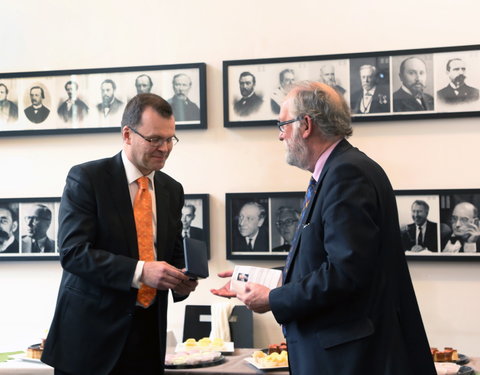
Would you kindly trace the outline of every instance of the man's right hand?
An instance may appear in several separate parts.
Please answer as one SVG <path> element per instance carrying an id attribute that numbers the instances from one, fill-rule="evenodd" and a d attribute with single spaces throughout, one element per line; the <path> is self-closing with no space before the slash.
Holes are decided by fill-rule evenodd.
<path id="1" fill-rule="evenodd" d="M 175 289 L 180 283 L 189 279 L 182 271 L 171 265 L 163 261 L 154 261 L 150 262 L 145 262 L 141 278 L 141 282 L 151 287 L 161 290 Z"/>
<path id="2" fill-rule="evenodd" d="M 230 290 L 230 279 L 224 286 L 219 289 L 212 289 L 210 290 L 212 294 L 222 297 L 230 298 L 232 297 L 236 297 L 236 292 Z M 230 271 L 226 271 L 218 273 L 218 277 L 224 278 L 231 277 L 233 273 L 233 270 L 228 270 Z"/>

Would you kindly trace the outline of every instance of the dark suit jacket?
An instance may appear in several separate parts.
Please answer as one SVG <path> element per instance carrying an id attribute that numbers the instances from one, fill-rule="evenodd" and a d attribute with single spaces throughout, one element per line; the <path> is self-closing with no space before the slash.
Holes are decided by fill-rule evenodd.
<path id="1" fill-rule="evenodd" d="M 197 227 L 191 226 L 189 232 L 190 238 L 195 239 L 202 241 L 205 241 L 203 229 Z"/>
<path id="2" fill-rule="evenodd" d="M 40 123 L 46 120 L 50 112 L 50 110 L 46 107 L 42 105 L 35 113 L 35 111 L 33 106 L 27 107 L 24 111 L 25 114 L 30 121 L 34 123 Z"/>
<path id="3" fill-rule="evenodd" d="M 61 104 L 57 111 L 58 114 L 65 122 L 72 121 L 72 119 L 77 119 L 81 121 L 88 113 L 89 108 L 82 100 L 76 99 L 74 103 L 70 109 L 68 109 L 68 105 L 66 101 Z"/>
<path id="4" fill-rule="evenodd" d="M 273 248 L 272 251 L 275 252 L 289 252 L 291 247 L 291 244 L 284 244 Z"/>
<path id="5" fill-rule="evenodd" d="M 246 252 L 251 251 L 268 252 L 269 248 L 269 243 L 268 234 L 264 228 L 265 227 L 261 227 L 257 237 L 254 244 L 253 250 L 250 250 L 244 236 L 243 236 L 236 229 L 234 233 L 233 244 L 233 251 L 238 252 Z"/>
<path id="6" fill-rule="evenodd" d="M 424 93 L 423 96 L 423 101 L 425 105 L 425 108 L 416 100 L 414 96 L 410 95 L 401 88 L 393 94 L 393 112 L 417 111 L 434 110 L 434 100 L 432 96 L 428 94 Z"/>
<path id="7" fill-rule="evenodd" d="M 22 237 L 22 253 L 29 253 L 33 252 L 32 249 L 32 237 L 27 235 L 26 235 Z M 44 246 L 44 252 L 46 253 L 50 253 L 55 252 L 55 241 L 47 237 Z"/>
<path id="8" fill-rule="evenodd" d="M 176 121 L 189 121 L 200 120 L 200 111 L 197 105 L 187 98 L 186 100 L 182 100 L 175 96 L 167 100 L 171 104 L 174 115 Z"/>
<path id="9" fill-rule="evenodd" d="M 18 108 L 17 104 L 9 100 L 5 100 L 2 102 L 0 102 L 0 114 L 4 108 L 5 107 L 7 108 L 6 112 L 8 112 L 8 114 L 6 120 L 7 122 L 16 121 L 18 118 Z"/>
<path id="10" fill-rule="evenodd" d="M 371 103 L 370 108 L 368 113 L 377 113 L 390 112 L 390 101 L 389 96 L 388 87 L 377 85 L 374 92 Z M 351 99 L 351 103 L 352 113 L 362 113 L 360 110 L 360 106 L 363 96 L 363 89 L 361 89 L 352 94 Z"/>
<path id="11" fill-rule="evenodd" d="M 116 98 L 115 97 L 113 101 L 110 105 L 110 109 L 106 116 L 104 110 L 105 106 L 101 103 L 97 104 L 97 109 L 102 116 L 107 117 L 116 113 L 122 108 L 124 103 Z"/>
<path id="12" fill-rule="evenodd" d="M 112 158 L 102 159 L 75 166 L 69 171 L 59 211 L 59 231 L 58 235 L 61 263 L 64 270 L 53 320 L 45 345 L 42 361 L 69 374 L 108 375 L 118 360 L 130 330 L 138 290 L 130 286 L 138 259 L 138 250 L 133 211 L 125 172 L 120 153 Z M 184 204 L 183 186 L 162 172 L 155 172 L 155 185 L 157 220 L 157 259 L 165 261 L 179 268 L 184 268 L 183 250 L 181 242 L 181 210 Z M 168 292 L 158 290 L 157 294 L 160 348 L 158 359 L 163 358 L 165 353 Z"/>
<path id="13" fill-rule="evenodd" d="M 255 93 L 249 97 L 240 99 L 234 103 L 234 111 L 240 116 L 248 116 L 258 111 L 263 102 L 263 98 L 259 96 Z"/>
<path id="14" fill-rule="evenodd" d="M 427 220 L 427 224 L 426 231 L 424 237 L 424 246 L 429 250 L 434 251 L 438 251 L 437 230 L 438 224 Z M 402 239 L 403 249 L 406 251 L 411 249 L 416 243 L 416 225 L 413 223 L 407 226 L 406 230 L 402 232 Z"/>
<path id="15" fill-rule="evenodd" d="M 359 374 L 388 375 L 436 374 L 401 243 L 395 197 L 389 181 L 381 167 L 343 139 L 329 157 L 317 183 L 314 194 L 299 230 L 298 239 L 291 249 L 291 263 L 286 265 L 284 285 L 271 291 L 269 297 L 270 305 L 275 319 L 285 327 L 291 373 L 297 375 L 317 374 L 320 367 L 326 374 L 345 375 Z"/>
<path id="16" fill-rule="evenodd" d="M 455 92 L 451 85 L 448 85 L 444 88 L 438 91 L 437 95 L 440 100 L 446 103 L 452 104 L 465 103 L 478 100 L 479 98 L 479 90 L 464 84 L 458 88 L 458 96 Z"/>
<path id="17" fill-rule="evenodd" d="M 19 253 L 19 243 L 17 239 L 16 239 L 2 252 L 0 252 L 1 253 L 3 254 L 8 253 Z"/>

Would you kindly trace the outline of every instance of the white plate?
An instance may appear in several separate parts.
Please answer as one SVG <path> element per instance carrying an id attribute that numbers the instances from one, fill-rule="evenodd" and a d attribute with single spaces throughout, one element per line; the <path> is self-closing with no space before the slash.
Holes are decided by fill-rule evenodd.
<path id="1" fill-rule="evenodd" d="M 28 356 L 24 353 L 20 354 L 12 355 L 10 357 L 12 358 L 19 359 L 23 361 L 31 362 L 36 363 L 43 363 L 40 359 L 36 359 L 28 357 L 26 357 Z"/>
<path id="2" fill-rule="evenodd" d="M 288 366 L 263 366 L 255 362 L 253 358 L 249 357 L 244 359 L 246 361 L 258 369 L 263 370 L 284 370 L 288 369 Z"/>
<path id="3" fill-rule="evenodd" d="M 198 345 L 191 347 L 185 347 L 184 343 L 178 343 L 175 349 L 175 352 L 179 352 L 192 350 L 205 349 L 215 351 L 219 351 L 223 353 L 233 353 L 234 351 L 234 343 L 232 342 L 224 342 L 224 346 L 221 348 L 219 348 L 215 346 L 209 346 L 203 347 Z"/>

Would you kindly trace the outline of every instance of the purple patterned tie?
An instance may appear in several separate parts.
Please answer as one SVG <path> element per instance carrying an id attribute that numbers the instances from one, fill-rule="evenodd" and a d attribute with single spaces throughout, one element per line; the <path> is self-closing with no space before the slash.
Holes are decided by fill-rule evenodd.
<path id="1" fill-rule="evenodd" d="M 305 216 L 311 199 L 315 190 L 316 180 L 312 177 L 310 180 L 307 191 L 306 192 L 301 215 L 301 218 L 299 222 L 291 244 L 290 250 L 287 256 L 285 266 L 283 270 L 283 281 L 284 283 L 292 259 L 293 251 L 297 243 L 300 231 L 300 227 L 303 225 Z"/>

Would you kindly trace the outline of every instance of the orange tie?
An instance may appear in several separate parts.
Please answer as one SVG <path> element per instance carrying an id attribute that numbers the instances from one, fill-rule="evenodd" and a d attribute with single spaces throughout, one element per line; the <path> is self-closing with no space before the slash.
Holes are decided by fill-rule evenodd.
<path id="1" fill-rule="evenodd" d="M 139 255 L 139 259 L 143 261 L 155 261 L 153 238 L 152 211 L 152 201 L 148 186 L 148 177 L 144 176 L 136 180 L 139 186 L 137 193 L 134 200 L 134 215 L 137 234 L 137 238 Z M 149 306 L 155 297 L 156 293 L 156 289 L 143 284 L 142 284 L 138 292 L 137 299 L 138 303 L 145 307 Z"/>

